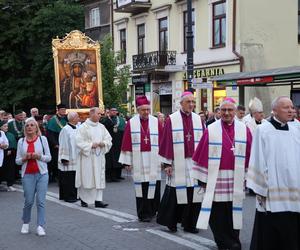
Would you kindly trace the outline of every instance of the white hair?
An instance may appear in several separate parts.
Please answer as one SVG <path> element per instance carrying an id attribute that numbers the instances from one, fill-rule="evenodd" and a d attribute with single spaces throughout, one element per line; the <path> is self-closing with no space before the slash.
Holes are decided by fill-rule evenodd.
<path id="1" fill-rule="evenodd" d="M 74 111 L 70 111 L 67 116 L 68 120 L 71 121 L 77 116 L 78 116 L 78 113 Z"/>
<path id="2" fill-rule="evenodd" d="M 222 106 L 226 104 L 232 104 L 234 107 L 235 110 L 237 108 L 236 104 L 228 100 L 223 100 L 220 104 L 219 108 L 221 109 Z"/>
<path id="3" fill-rule="evenodd" d="M 281 100 L 286 98 L 290 100 L 291 99 L 287 96 L 279 96 L 277 97 L 272 101 L 271 106 L 272 110 L 275 110 L 276 109 L 278 105 Z"/>
<path id="4" fill-rule="evenodd" d="M 99 107 L 93 107 L 91 108 L 90 109 L 89 113 L 90 115 L 93 114 L 98 110 L 99 110 Z"/>

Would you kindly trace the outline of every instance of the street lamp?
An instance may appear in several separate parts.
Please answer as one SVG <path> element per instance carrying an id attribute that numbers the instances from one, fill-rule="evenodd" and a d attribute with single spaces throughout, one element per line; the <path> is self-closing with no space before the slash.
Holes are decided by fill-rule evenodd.
<path id="1" fill-rule="evenodd" d="M 187 31 L 186 35 L 187 41 L 187 74 L 188 84 L 188 88 L 192 88 L 191 87 L 193 76 L 194 67 L 193 62 L 193 39 L 192 20 L 192 0 L 187 0 Z"/>

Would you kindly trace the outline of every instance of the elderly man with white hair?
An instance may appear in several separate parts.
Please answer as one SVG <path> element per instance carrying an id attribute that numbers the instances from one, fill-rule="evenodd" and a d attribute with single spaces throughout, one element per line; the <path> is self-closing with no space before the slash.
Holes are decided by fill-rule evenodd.
<path id="1" fill-rule="evenodd" d="M 193 93 L 187 91 L 182 94 L 180 103 L 181 107 L 179 111 L 173 113 L 166 121 L 160 147 L 159 153 L 164 164 L 164 169 L 168 178 L 167 184 L 165 190 L 161 203 L 162 205 L 159 210 L 157 222 L 168 227 L 171 232 L 177 232 L 177 222 L 181 222 L 183 227 L 186 232 L 197 233 L 196 223 L 200 209 L 201 203 L 198 184 L 191 176 L 192 164 L 192 156 L 203 134 L 203 125 L 200 116 L 194 113 L 195 101 Z"/>
<path id="2" fill-rule="evenodd" d="M 198 180 L 204 191 L 204 197 L 196 228 L 207 229 L 209 223 L 214 236 L 215 241 L 219 249 L 232 249 L 236 250 L 241 249 L 241 244 L 239 238 L 239 231 L 242 227 L 242 215 L 243 207 L 245 175 L 250 155 L 252 138 L 250 130 L 241 122 L 235 119 L 236 106 L 234 98 L 225 98 L 220 106 L 221 115 L 221 119 L 211 124 L 205 132 L 193 156 L 194 163 L 192 177 Z"/>
<path id="3" fill-rule="evenodd" d="M 77 159 L 78 154 L 76 145 L 75 141 L 75 137 L 77 130 L 77 124 L 79 120 L 79 116 L 77 112 L 72 111 L 67 114 L 68 121 L 67 126 L 63 127 L 59 135 L 59 149 L 58 158 L 59 180 L 59 199 L 68 202 L 77 202 L 77 190 L 75 187 L 75 178 Z"/>
<path id="4" fill-rule="evenodd" d="M 90 109 L 89 118 L 79 127 L 75 137 L 76 144 L 78 151 L 75 185 L 78 189 L 78 194 L 81 201 L 81 206 L 86 207 L 90 204 L 95 204 L 95 207 L 105 208 L 108 204 L 103 203 L 103 191 L 105 188 L 105 155 L 110 149 L 112 145 L 112 138 L 104 125 L 99 122 L 101 115 L 101 110 L 96 107 Z"/>
<path id="5" fill-rule="evenodd" d="M 38 108 L 34 107 L 30 109 L 31 118 L 32 117 L 34 118 L 39 115 L 39 111 Z"/>
<path id="6" fill-rule="evenodd" d="M 300 250 L 300 153 L 300 133 L 296 126 L 289 124 L 293 116 L 293 104 L 289 97 L 285 96 L 279 96 L 272 103 L 272 107 L 273 115 L 269 121 L 259 126 L 256 130 L 253 141 L 252 149 L 247 177 L 247 187 L 251 188 L 257 196 L 256 213 L 250 250 L 281 249 Z"/>

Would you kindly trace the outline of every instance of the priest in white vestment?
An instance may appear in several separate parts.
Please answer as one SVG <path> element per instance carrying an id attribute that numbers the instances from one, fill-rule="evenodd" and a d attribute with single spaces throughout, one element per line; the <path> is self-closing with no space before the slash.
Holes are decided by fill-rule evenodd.
<path id="1" fill-rule="evenodd" d="M 196 229 L 196 224 L 201 205 L 202 196 L 199 192 L 199 186 L 197 181 L 193 179 L 191 175 L 192 167 L 192 156 L 203 134 L 203 125 L 200 116 L 194 113 L 195 101 L 193 93 L 187 91 L 182 94 L 180 104 L 182 108 L 178 111 L 173 113 L 166 121 L 163 134 L 160 145 L 159 153 L 164 164 L 164 169 L 168 177 L 166 186 L 158 214 L 157 221 L 160 224 L 168 227 L 171 232 L 177 232 L 177 223 L 180 223 L 186 232 L 194 233 L 198 233 L 199 229 Z"/>
<path id="2" fill-rule="evenodd" d="M 283 96 L 276 98 L 272 103 L 273 115 L 270 120 L 257 128 L 254 136 L 247 178 L 247 187 L 251 188 L 257 196 L 256 214 L 251 243 L 251 250 L 279 249 L 296 250 L 300 250 L 300 152 L 300 134 L 298 129 L 287 122 L 291 120 L 293 113 L 293 105 L 289 97 Z"/>
<path id="3" fill-rule="evenodd" d="M 258 126 L 266 121 L 264 118 L 263 106 L 261 101 L 258 98 L 254 97 L 254 99 L 250 100 L 249 104 L 250 116 L 243 119 L 243 121 L 250 130 L 252 134 L 253 135 L 255 131 Z"/>
<path id="4" fill-rule="evenodd" d="M 59 135 L 59 151 L 58 158 L 59 180 L 59 199 L 68 202 L 77 202 L 77 190 L 75 186 L 75 178 L 77 159 L 77 148 L 75 140 L 76 133 L 77 129 L 77 125 L 79 121 L 79 116 L 77 112 L 72 111 L 67 114 L 68 122 L 65 127 L 63 127 Z"/>
<path id="5" fill-rule="evenodd" d="M 193 156 L 194 164 L 192 173 L 192 177 L 198 180 L 205 192 L 203 201 L 196 228 L 207 229 L 209 223 L 214 236 L 215 241 L 219 249 L 224 249 L 241 250 L 241 245 L 239 237 L 239 232 L 242 227 L 243 199 L 245 198 L 244 189 L 245 179 L 245 175 L 249 160 L 251 147 L 252 137 L 250 130 L 241 122 L 235 119 L 235 110 L 236 112 L 235 100 L 231 98 L 225 98 L 220 105 L 221 115 L 221 119 L 208 126 Z"/>
<path id="6" fill-rule="evenodd" d="M 76 135 L 76 144 L 78 148 L 78 155 L 76 173 L 76 186 L 78 189 L 78 194 L 81 201 L 81 206 L 86 207 L 90 204 L 95 204 L 95 207 L 106 207 L 108 204 L 103 203 L 103 191 L 105 188 L 105 155 L 110 149 L 112 145 L 112 139 L 105 126 L 99 123 L 101 113 L 99 108 L 94 107 L 90 109 L 89 117 L 80 127 Z"/>

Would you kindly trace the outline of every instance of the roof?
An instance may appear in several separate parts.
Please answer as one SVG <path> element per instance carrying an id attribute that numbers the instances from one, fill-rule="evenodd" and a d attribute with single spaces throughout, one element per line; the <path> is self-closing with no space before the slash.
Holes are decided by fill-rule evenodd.
<path id="1" fill-rule="evenodd" d="M 279 68 L 265 70 L 255 71 L 250 72 L 230 73 L 222 75 L 215 76 L 210 79 L 216 82 L 221 85 L 242 85 L 246 86 L 261 85 L 269 85 L 271 84 L 276 85 L 280 85 L 289 84 L 292 82 L 300 82 L 300 66 L 293 66 L 289 67 Z"/>

